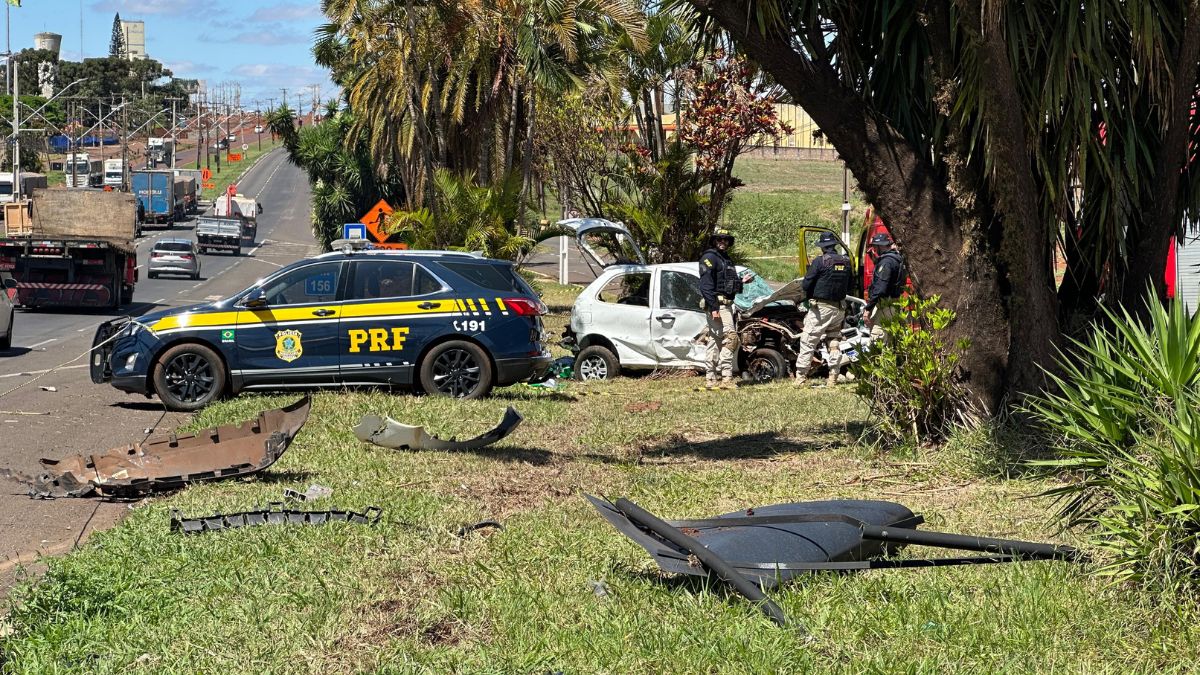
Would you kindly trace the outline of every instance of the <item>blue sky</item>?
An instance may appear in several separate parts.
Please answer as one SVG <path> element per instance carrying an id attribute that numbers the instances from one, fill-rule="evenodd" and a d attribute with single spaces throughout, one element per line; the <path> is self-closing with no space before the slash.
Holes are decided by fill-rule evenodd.
<path id="1" fill-rule="evenodd" d="M 305 92 L 305 110 L 311 105 L 311 85 L 319 85 L 321 98 L 327 100 L 336 94 L 326 70 L 314 64 L 311 53 L 312 31 L 323 22 L 318 0 L 23 0 L 21 8 L 11 8 L 10 34 L 13 51 L 33 46 L 33 34 L 44 31 L 63 34 L 62 57 L 77 61 L 81 45 L 80 14 L 82 10 L 82 46 L 85 57 L 107 56 L 114 13 L 119 12 L 122 19 L 145 21 L 148 56 L 163 63 L 179 77 L 202 79 L 211 87 L 222 82 L 240 82 L 243 106 L 252 108 L 254 99 L 260 99 L 265 107 L 269 96 L 279 103 L 281 88 L 287 88 L 291 105 L 296 106 L 296 92 Z"/>

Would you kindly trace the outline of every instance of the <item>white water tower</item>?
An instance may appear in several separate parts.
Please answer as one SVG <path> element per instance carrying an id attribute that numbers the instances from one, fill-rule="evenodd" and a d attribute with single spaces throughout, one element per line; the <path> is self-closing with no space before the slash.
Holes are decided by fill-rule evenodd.
<path id="1" fill-rule="evenodd" d="M 48 50 L 54 52 L 57 57 L 60 52 L 62 35 L 50 32 L 41 32 L 34 35 L 34 48 L 40 50 Z"/>

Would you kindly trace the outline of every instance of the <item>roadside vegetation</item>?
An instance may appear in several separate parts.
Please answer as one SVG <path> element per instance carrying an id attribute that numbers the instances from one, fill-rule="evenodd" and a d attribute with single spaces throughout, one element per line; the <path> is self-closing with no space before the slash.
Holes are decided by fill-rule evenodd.
<path id="1" fill-rule="evenodd" d="M 226 162 L 227 152 L 221 150 L 221 159 L 219 167 L 215 161 L 209 165 L 212 175 L 213 188 L 204 188 L 197 186 L 200 191 L 200 199 L 211 200 L 220 195 L 224 195 L 228 185 L 237 181 L 258 158 L 274 149 L 279 145 L 278 141 L 264 138 L 260 151 L 257 142 L 245 141 L 250 146 L 246 151 L 240 151 L 240 144 L 236 150 L 241 152 L 243 159 L 239 162 Z M 176 164 L 180 168 L 195 168 L 195 161 L 187 164 Z M 204 163 L 202 158 L 201 163 L 203 169 Z"/>
<path id="2" fill-rule="evenodd" d="M 1045 563 L 812 576 L 772 593 L 794 620 L 812 633 L 775 627 L 746 601 L 719 586 L 663 577 L 650 559 L 597 516 L 581 495 L 626 496 L 665 517 L 698 517 L 774 502 L 831 498 L 888 499 L 924 513 L 931 529 L 1078 543 L 1047 528 L 1047 501 L 1023 498 L 1061 485 L 1055 478 L 1008 478 L 979 471 L 993 455 L 993 443 L 979 434 L 958 436 L 940 450 L 880 455 L 858 443 L 867 410 L 848 387 L 798 390 L 786 383 L 743 387 L 733 392 L 696 392 L 697 378 L 647 376 L 553 390 L 519 386 L 475 402 L 372 392 L 317 393 L 309 422 L 280 462 L 256 479 L 200 485 L 138 506 L 118 528 L 97 535 L 77 553 L 50 561 L 45 578 L 14 593 L 0 642 L 0 666 L 14 672 L 222 671 L 227 672 L 450 672 L 696 672 L 700 671 L 943 672 L 1086 670 L 1099 673 L 1189 670 L 1200 635 L 1193 605 L 1162 606 L 1158 596 L 1092 576 L 1083 567 Z M 315 482 L 332 488 L 334 496 L 303 508 L 385 509 L 378 526 L 267 527 L 188 536 L 168 532 L 170 510 L 196 515 L 261 508 Z M 445 435 L 471 436 L 495 423 L 505 405 L 514 405 L 527 419 L 517 431 L 498 445 L 470 453 L 390 451 L 358 443 L 351 430 L 364 413 L 385 414 Z M 242 396 L 207 408 L 188 427 L 193 430 L 242 420 L 295 399 L 284 396 Z M 560 329 L 577 288 L 544 283 L 551 333 Z M 505 529 L 455 536 L 460 526 L 495 518 Z"/>

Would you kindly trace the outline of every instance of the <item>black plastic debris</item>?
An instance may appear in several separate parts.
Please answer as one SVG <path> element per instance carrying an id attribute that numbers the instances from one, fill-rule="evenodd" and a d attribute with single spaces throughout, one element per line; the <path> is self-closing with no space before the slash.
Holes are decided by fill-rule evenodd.
<path id="1" fill-rule="evenodd" d="M 585 495 L 610 525 L 645 549 L 664 571 L 699 576 L 715 576 L 736 588 L 780 626 L 788 623 L 781 609 L 762 592 L 798 575 L 818 571 L 840 571 L 996 563 L 1041 560 L 1085 561 L 1085 557 L 1073 547 L 917 530 L 924 519 L 902 505 L 884 501 L 840 500 L 780 504 L 748 509 L 699 520 L 664 521 L 624 498 L 613 502 Z M 977 556 L 924 559 L 891 559 L 907 543 L 988 554 Z"/>
<path id="2" fill-rule="evenodd" d="M 381 519 L 382 509 L 372 506 L 361 512 L 342 510 L 305 511 L 284 508 L 281 503 L 273 503 L 268 509 L 227 514 L 217 514 L 201 517 L 186 517 L 178 510 L 171 510 L 171 531 L 192 534 L 229 529 L 270 525 L 318 525 L 334 522 L 343 522 L 367 525 L 374 525 Z"/>

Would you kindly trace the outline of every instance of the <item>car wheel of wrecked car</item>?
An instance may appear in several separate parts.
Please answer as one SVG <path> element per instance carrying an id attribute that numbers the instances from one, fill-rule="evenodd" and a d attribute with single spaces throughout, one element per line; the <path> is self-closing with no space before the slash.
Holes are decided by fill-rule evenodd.
<path id="1" fill-rule="evenodd" d="M 774 379 L 786 377 L 788 372 L 788 364 L 784 356 L 778 350 L 763 347 L 756 350 L 750 355 L 746 362 L 745 370 L 749 375 L 751 380 L 755 382 L 768 382 Z"/>
<path id="2" fill-rule="evenodd" d="M 491 364 L 487 356 L 479 346 L 469 342 L 456 340 L 443 343 L 433 348 L 421 363 L 420 372 L 420 383 L 424 390 L 429 394 L 468 399 L 480 398 L 488 393 L 493 385 L 493 373 Z"/>
<path id="3" fill-rule="evenodd" d="M 576 380 L 584 381 L 591 380 L 603 380 L 615 378 L 619 373 L 619 363 L 615 354 L 606 347 L 598 345 L 592 345 L 581 350 L 575 361 L 574 370 L 574 376 Z"/>
<path id="4" fill-rule="evenodd" d="M 154 369 L 153 380 L 155 391 L 169 410 L 187 412 L 198 410 L 216 399 L 223 393 L 226 377 L 224 367 L 218 355 L 211 349 L 202 345 L 189 343 L 174 346 L 166 351 L 159 359 Z"/>
<path id="5" fill-rule="evenodd" d="M 0 339 L 0 349 L 6 350 L 11 347 L 12 339 L 14 328 L 15 312 L 10 310 L 7 334 Z"/>

